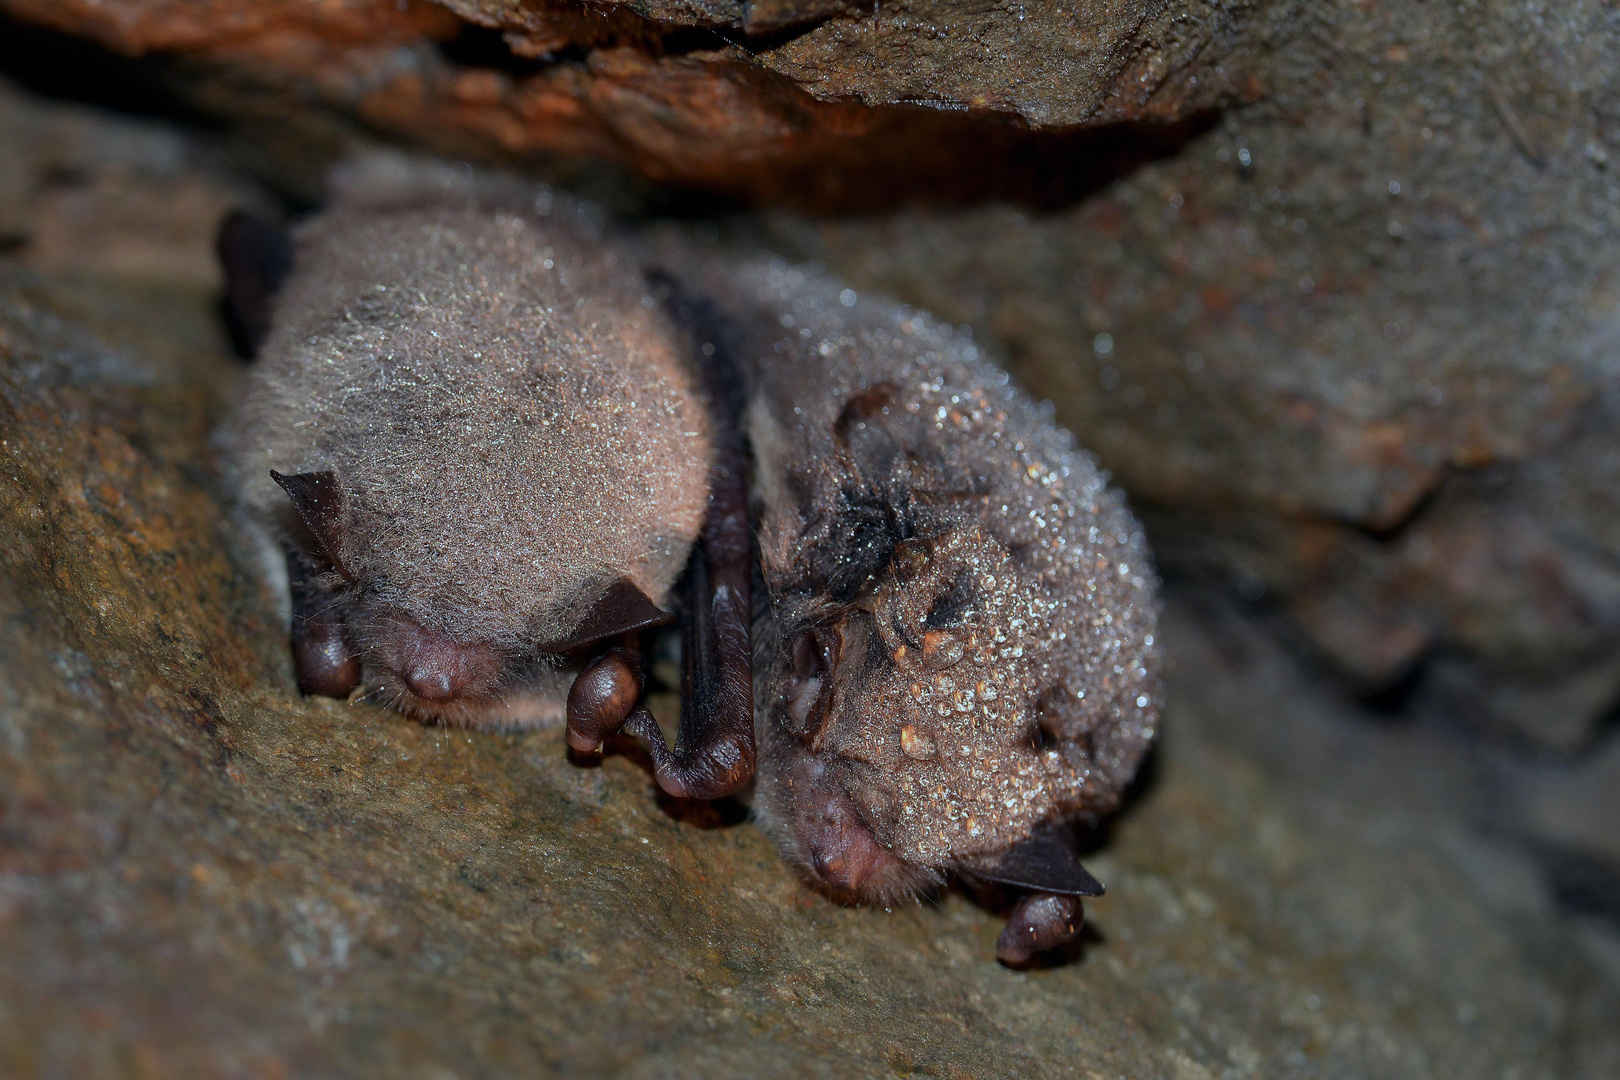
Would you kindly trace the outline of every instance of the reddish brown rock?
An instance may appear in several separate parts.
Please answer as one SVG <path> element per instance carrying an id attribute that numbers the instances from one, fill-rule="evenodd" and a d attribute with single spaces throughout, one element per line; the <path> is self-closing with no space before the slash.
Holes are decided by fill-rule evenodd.
<path id="1" fill-rule="evenodd" d="M 919 185 L 967 198 L 984 187 L 985 150 L 1017 141 L 1016 128 L 1071 130 L 1127 121 L 1174 123 L 1259 90 L 1242 71 L 1258 50 L 1242 32 L 1251 13 L 1217 4 L 1137 1 L 1105 5 L 972 7 L 941 0 L 871 6 L 826 2 L 582 4 L 488 0 L 348 0 L 343 3 L 146 0 L 111 6 L 80 0 L 3 0 L 0 10 L 18 19 L 80 35 L 126 55 L 155 55 L 186 62 L 188 93 L 209 110 L 242 113 L 245 92 L 290 106 L 314 100 L 344 117 L 439 150 L 528 163 L 558 155 L 614 161 L 658 182 L 698 187 L 745 199 L 821 207 L 886 205 Z"/>

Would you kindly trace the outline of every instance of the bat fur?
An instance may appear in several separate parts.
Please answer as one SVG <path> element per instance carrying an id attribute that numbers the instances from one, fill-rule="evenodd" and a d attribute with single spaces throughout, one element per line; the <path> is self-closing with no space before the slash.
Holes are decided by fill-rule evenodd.
<path id="1" fill-rule="evenodd" d="M 275 298 L 270 333 L 249 376 L 229 445 L 230 476 L 248 517 L 290 552 L 294 591 L 335 619 L 363 667 L 365 687 L 408 712 L 429 718 L 489 726 L 520 726 L 559 718 L 571 675 L 537 646 L 566 639 L 611 584 L 623 578 L 663 604 L 702 522 L 711 452 L 708 413 L 683 340 L 651 293 L 635 260 L 582 203 L 542 187 L 453 167 L 376 157 L 338 174 L 330 207 L 297 230 L 293 271 Z M 271 474 L 333 474 L 341 496 L 323 537 L 314 537 Z M 448 696 L 417 695 L 403 676 L 415 657 L 449 671 Z"/>
<path id="2" fill-rule="evenodd" d="M 717 309 L 720 344 L 746 383 L 761 571 L 768 608 L 755 626 L 756 816 L 805 875 L 839 896 L 888 903 L 927 891 L 952 871 L 982 872 L 999 881 L 997 859 L 1054 822 L 1092 822 L 1114 808 L 1154 738 L 1163 695 L 1154 640 L 1156 576 L 1141 528 L 1097 464 L 963 332 L 890 300 L 860 297 L 815 269 L 659 242 L 657 259 Z"/>
<path id="3" fill-rule="evenodd" d="M 762 589 L 754 623 L 755 815 L 794 865 L 833 895 L 886 904 L 922 894 L 956 871 L 1034 889 L 1011 917 L 1002 958 L 1020 963 L 1078 932 L 1081 896 L 1100 889 L 1075 863 L 1055 886 L 1044 869 L 1073 858 L 1052 827 L 1094 821 L 1113 810 L 1155 736 L 1163 695 L 1156 642 L 1155 576 L 1142 531 L 1103 471 L 962 332 L 892 301 L 856 295 L 817 269 L 662 239 L 632 254 L 579 204 L 540 188 L 445 167 L 371 161 L 343 177 L 330 210 L 300 229 L 294 274 L 282 290 L 234 432 L 231 473 L 248 514 L 289 553 L 296 607 L 336 621 L 380 696 L 422 717 L 502 727 L 556 718 L 574 672 L 540 646 L 567 638 L 613 583 L 624 579 L 663 604 L 701 525 L 714 454 L 707 402 L 689 365 L 693 341 L 667 318 L 642 272 L 653 265 L 711 310 L 712 344 L 742 383 Z M 420 650 L 441 653 L 468 691 L 445 703 L 414 694 L 401 674 Z M 271 479 L 271 468 L 305 485 L 301 511 Z M 339 498 L 311 479 L 331 473 Z"/>

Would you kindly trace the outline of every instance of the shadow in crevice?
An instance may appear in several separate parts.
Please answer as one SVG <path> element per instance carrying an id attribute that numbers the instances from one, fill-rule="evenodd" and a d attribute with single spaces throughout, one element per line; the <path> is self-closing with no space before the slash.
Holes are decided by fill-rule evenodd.
<path id="1" fill-rule="evenodd" d="M 437 48 L 439 55 L 448 62 L 463 68 L 497 71 L 517 79 L 525 78 L 539 73 L 556 64 L 584 60 L 584 48 L 572 46 L 539 56 L 529 57 L 515 52 L 502 30 L 464 21 L 454 37 L 439 42 Z"/>
<path id="2" fill-rule="evenodd" d="M 1605 857 L 1576 847 L 1532 840 L 1528 846 L 1543 870 L 1554 897 L 1562 908 L 1572 914 L 1599 919 L 1620 931 L 1620 865 Z"/>
<path id="3" fill-rule="evenodd" d="M 139 117 L 162 119 L 211 130 L 219 126 L 206 114 L 188 105 L 169 83 L 174 63 L 161 57 L 134 58 L 117 53 L 90 41 L 0 15 L 0 74 L 35 94 L 68 102 L 99 107 Z"/>
<path id="4" fill-rule="evenodd" d="M 757 173 L 708 188 L 672 183 L 649 193 L 649 211 L 672 218 L 709 218 L 766 206 L 778 206 L 813 215 L 865 215 L 919 206 L 946 208 L 1001 202 L 1041 213 L 1071 208 L 1149 163 L 1179 154 L 1188 143 L 1213 128 L 1221 114 L 1211 110 L 1175 123 L 1125 122 L 1078 130 L 1035 130 L 1006 117 L 957 113 L 909 105 L 866 108 L 867 129 L 856 135 L 835 135 L 808 131 L 793 145 L 775 151 Z"/>
<path id="5" fill-rule="evenodd" d="M 1386 682 L 1369 687 L 1359 687 L 1340 676 L 1340 680 L 1350 694 L 1352 700 L 1364 710 L 1368 718 L 1391 723 L 1407 721 L 1413 719 L 1414 707 L 1424 686 L 1433 652 L 1431 648 L 1417 656 L 1394 677 Z M 1326 658 L 1314 655 L 1311 661 L 1331 677 L 1335 674 Z"/>
<path id="6" fill-rule="evenodd" d="M 914 205 L 960 206 L 999 201 L 1042 212 L 1070 207 L 1151 161 L 1173 155 L 1216 123 L 1220 114 L 1211 110 L 1174 123 L 1126 122 L 1083 129 L 1035 130 L 1009 116 L 912 105 L 867 106 L 817 101 L 786 78 L 739 62 L 731 69 L 755 103 L 779 121 L 759 143 L 730 150 L 731 160 L 693 156 L 673 143 L 667 160 L 646 148 L 627 148 L 625 160 L 617 163 L 550 153 L 516 154 L 446 131 L 391 135 L 400 142 L 450 138 L 462 152 L 491 163 L 546 175 L 568 186 L 607 187 L 615 205 L 663 216 L 691 219 L 774 205 L 813 214 L 872 214 Z M 232 73 L 167 53 L 129 58 L 87 40 L 0 16 L 0 73 L 37 94 L 140 116 L 160 118 L 219 135 L 241 135 L 300 123 L 328 110 L 294 106 L 283 87 L 258 86 L 251 72 Z M 582 66 L 597 43 L 590 34 L 604 34 L 603 43 L 626 42 L 655 58 L 737 45 L 752 50 L 777 39 L 718 29 L 640 27 L 570 30 L 554 52 L 526 56 L 500 31 L 465 22 L 453 36 L 431 43 L 453 72 L 492 71 L 519 83 L 561 65 Z M 206 105 L 208 87 L 223 81 L 242 115 L 226 114 Z M 323 123 L 379 135 L 355 117 L 340 122 L 335 111 Z M 342 139 L 310 153 L 340 152 Z"/>
<path id="7" fill-rule="evenodd" d="M 1433 663 L 1443 650 L 1430 645 L 1386 678 L 1370 681 L 1348 670 L 1308 633 L 1289 604 L 1289 597 L 1266 588 L 1247 591 L 1239 577 L 1210 558 L 1160 563 L 1164 595 L 1176 597 L 1204 628 L 1225 662 L 1240 670 L 1256 660 L 1255 645 L 1278 650 L 1302 675 L 1331 690 L 1335 698 L 1353 707 L 1363 721 L 1392 728 L 1417 722 Z"/>
<path id="8" fill-rule="evenodd" d="M 659 787 L 656 780 L 656 768 L 648 751 L 640 741 L 622 733 L 615 733 L 606 740 L 600 753 L 581 753 L 570 748 L 565 752 L 570 766 L 582 768 L 599 768 L 607 757 L 620 757 L 645 773 L 653 791 L 659 809 L 669 818 L 681 824 L 704 830 L 733 828 L 746 822 L 750 815 L 749 807 L 734 795 L 712 800 L 686 799 L 671 797 Z"/>

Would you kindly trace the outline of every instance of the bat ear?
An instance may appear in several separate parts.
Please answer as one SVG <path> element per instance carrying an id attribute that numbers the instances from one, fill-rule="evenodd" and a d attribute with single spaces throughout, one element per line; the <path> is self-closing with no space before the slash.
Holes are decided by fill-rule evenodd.
<path id="1" fill-rule="evenodd" d="M 285 475 L 271 469 L 270 476 L 289 496 L 297 513 L 314 538 L 322 554 L 337 572 L 351 582 L 356 579 L 342 559 L 342 542 L 345 532 L 343 491 L 334 473 L 330 471 L 313 472 Z"/>
<path id="2" fill-rule="evenodd" d="M 547 646 L 546 651 L 566 651 L 620 635 L 669 623 L 676 619 L 674 614 L 661 608 L 633 582 L 626 578 L 620 578 L 611 584 L 597 600 L 567 639 Z"/>
<path id="3" fill-rule="evenodd" d="M 835 426 L 835 435 L 840 443 L 847 443 L 852 429 L 857 425 L 879 416 L 894 403 L 897 392 L 895 385 L 886 382 L 880 382 L 865 390 L 855 393 L 847 399 Z"/>
<path id="4" fill-rule="evenodd" d="M 234 349 L 245 359 L 252 359 L 270 331 L 272 299 L 291 270 L 293 254 L 291 241 L 287 231 L 237 209 L 229 214 L 217 232 L 216 249 L 226 281 L 225 309 L 227 325 Z"/>
<path id="5" fill-rule="evenodd" d="M 800 634 L 793 642 L 791 652 L 791 668 L 787 696 L 787 714 L 791 730 L 801 738 L 810 740 L 814 750 L 828 721 L 833 693 L 833 675 L 843 652 L 844 635 L 841 624 L 816 628 Z"/>
<path id="6" fill-rule="evenodd" d="M 1040 892 L 1077 896 L 1101 896 L 1105 888 L 1081 864 L 1071 842 L 1065 833 L 1049 823 L 1037 826 L 1025 841 L 995 855 L 959 864 L 958 869 L 975 877 Z"/>

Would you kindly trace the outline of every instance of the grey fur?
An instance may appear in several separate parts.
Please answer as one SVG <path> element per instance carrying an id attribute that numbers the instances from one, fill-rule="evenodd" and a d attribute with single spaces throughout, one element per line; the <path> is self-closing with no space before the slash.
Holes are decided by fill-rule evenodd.
<path id="1" fill-rule="evenodd" d="M 888 300 L 858 298 L 815 269 L 670 246 L 660 252 L 691 292 L 708 297 L 719 310 L 723 342 L 746 383 L 762 573 L 771 606 L 756 643 L 757 815 L 792 861 L 835 892 L 886 903 L 925 890 L 949 872 L 991 862 L 1045 821 L 1092 821 L 1114 808 L 1155 735 L 1162 696 L 1155 636 L 1155 575 L 1141 528 L 1093 460 L 961 332 Z M 841 640 L 841 659 L 820 677 L 811 643 Z"/>
<path id="2" fill-rule="evenodd" d="M 505 703 L 438 716 L 467 722 L 513 724 L 557 717 L 567 684 L 532 655 L 535 644 L 565 639 L 607 585 L 624 576 L 662 604 L 701 524 L 711 452 L 708 417 L 681 339 L 648 289 L 637 264 L 580 203 L 544 188 L 451 167 L 374 159 L 337 176 L 332 206 L 297 231 L 294 271 L 277 298 L 271 333 L 247 382 L 231 444 L 231 475 L 248 514 L 270 533 L 292 543 L 299 534 L 287 499 L 268 473 L 334 471 L 344 491 L 341 553 L 357 584 L 343 587 L 326 575 L 365 665 L 368 686 L 382 678 L 371 630 L 396 612 L 450 639 L 493 647 L 510 667 L 499 687 Z M 515 711 L 509 699 L 520 692 L 530 698 Z"/>

